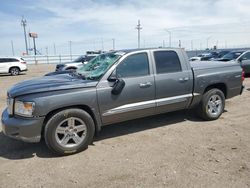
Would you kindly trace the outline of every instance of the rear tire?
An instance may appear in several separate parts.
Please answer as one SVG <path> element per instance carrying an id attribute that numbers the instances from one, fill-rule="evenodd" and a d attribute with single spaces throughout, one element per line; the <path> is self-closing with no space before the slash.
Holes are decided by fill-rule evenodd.
<path id="1" fill-rule="evenodd" d="M 54 152 L 59 155 L 67 155 L 77 153 L 86 149 L 87 149 L 88 145 L 92 143 L 95 131 L 95 126 L 92 117 L 86 112 L 80 109 L 67 109 L 59 112 L 53 115 L 48 121 L 45 127 L 44 134 L 45 141 L 48 147 Z"/>
<path id="2" fill-rule="evenodd" d="M 12 67 L 14 68 L 11 68 L 9 72 L 10 72 L 12 76 L 16 76 L 19 75 L 20 71 L 20 69 L 16 67 Z"/>
<path id="3" fill-rule="evenodd" d="M 225 98 L 224 94 L 221 90 L 217 89 L 211 89 L 204 94 L 200 103 L 197 109 L 197 112 L 202 119 L 212 121 L 210 120 L 215 120 L 219 118 L 224 111 L 225 105 Z"/>

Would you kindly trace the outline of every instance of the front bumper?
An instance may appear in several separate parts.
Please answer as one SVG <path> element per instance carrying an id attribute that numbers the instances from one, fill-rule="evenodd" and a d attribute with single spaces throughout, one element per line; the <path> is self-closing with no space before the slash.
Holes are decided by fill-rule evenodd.
<path id="1" fill-rule="evenodd" d="M 2 130 L 5 135 L 12 138 L 24 141 L 25 142 L 30 142 L 34 143 L 35 142 L 39 142 L 41 138 L 42 126 L 44 121 L 44 117 L 34 118 L 28 118 L 14 117 L 10 117 L 7 112 L 7 109 L 5 109 L 2 115 Z"/>

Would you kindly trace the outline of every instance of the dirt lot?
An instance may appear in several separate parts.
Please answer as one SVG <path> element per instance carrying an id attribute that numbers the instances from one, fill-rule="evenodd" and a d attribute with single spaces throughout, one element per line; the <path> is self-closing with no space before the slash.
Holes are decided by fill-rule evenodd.
<path id="1" fill-rule="evenodd" d="M 227 101 L 226 106 L 226 111 L 219 120 L 211 122 L 205 122 L 199 119 L 191 112 L 184 111 L 160 115 L 105 127 L 89 148 L 85 151 L 75 155 L 64 157 L 56 157 L 46 148 L 45 143 L 29 144 L 7 138 L 0 132 L 0 187 L 99 187 L 242 187 L 250 187 L 250 88 L 250 78 L 245 80 L 246 89 L 242 96 L 236 97 Z M 0 75 L 0 113 L 5 107 L 7 89 L 16 83 L 20 81 L 40 76 L 54 69 L 54 65 L 29 66 L 29 73 L 15 77 Z"/>

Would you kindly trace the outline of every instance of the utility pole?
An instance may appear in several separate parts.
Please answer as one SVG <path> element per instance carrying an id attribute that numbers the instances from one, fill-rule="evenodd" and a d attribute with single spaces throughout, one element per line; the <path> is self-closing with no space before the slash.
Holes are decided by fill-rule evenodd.
<path id="1" fill-rule="evenodd" d="M 37 55 L 36 45 L 35 41 L 35 37 L 31 37 L 33 38 L 34 50 L 34 55 Z"/>
<path id="2" fill-rule="evenodd" d="M 13 41 L 11 40 L 12 53 L 13 56 L 15 56 L 14 49 Z"/>
<path id="3" fill-rule="evenodd" d="M 179 48 L 181 48 L 181 40 L 179 40 Z"/>
<path id="4" fill-rule="evenodd" d="M 115 50 L 115 39 L 113 37 L 112 42 L 113 46 L 113 50 Z"/>
<path id="5" fill-rule="evenodd" d="M 54 55 L 56 55 L 56 48 L 55 43 L 53 44 L 54 48 Z"/>
<path id="6" fill-rule="evenodd" d="M 28 37 L 28 52 L 32 51 L 31 50 L 31 48 L 30 37 Z M 28 33 L 30 33 L 30 27 L 28 30 Z"/>
<path id="7" fill-rule="evenodd" d="M 46 53 L 47 56 L 48 54 L 48 46 L 45 47 Z"/>
<path id="8" fill-rule="evenodd" d="M 27 23 L 26 18 L 25 20 L 23 16 L 22 18 L 21 23 L 22 28 L 23 26 L 24 34 L 25 43 L 26 51 L 27 56 L 28 54 L 28 49 L 27 40 L 26 29 Z"/>
<path id="9" fill-rule="evenodd" d="M 140 20 L 138 20 L 138 24 L 137 24 L 136 28 L 138 31 L 138 48 L 140 48 L 140 30 L 142 30 L 141 23 L 140 25 Z"/>
<path id="10" fill-rule="evenodd" d="M 72 41 L 69 41 L 69 48 L 71 60 L 72 62 Z"/>

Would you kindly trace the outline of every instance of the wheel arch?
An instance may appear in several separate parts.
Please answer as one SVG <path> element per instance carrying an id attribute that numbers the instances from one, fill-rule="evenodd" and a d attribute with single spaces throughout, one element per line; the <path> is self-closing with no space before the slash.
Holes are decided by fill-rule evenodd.
<path id="1" fill-rule="evenodd" d="M 85 105 L 71 105 L 73 106 L 68 106 L 60 108 L 55 109 L 46 114 L 43 124 L 42 133 L 43 135 L 45 126 L 50 118 L 55 114 L 63 110 L 74 108 L 83 110 L 87 112 L 92 118 L 94 122 L 95 127 L 95 131 L 96 135 L 101 129 L 101 126 L 97 119 L 95 114 L 91 109 L 89 106 Z"/>
<path id="2" fill-rule="evenodd" d="M 20 67 L 16 66 L 11 66 L 10 68 L 9 66 L 9 72 L 8 70 L 9 74 L 11 70 L 13 68 L 18 68 L 19 70 L 20 71 L 21 71 Z"/>
<path id="3" fill-rule="evenodd" d="M 222 91 L 226 99 L 227 97 L 227 87 L 225 83 L 216 83 L 214 84 L 208 85 L 205 89 L 203 93 L 203 94 L 212 89 L 218 89 Z"/>

